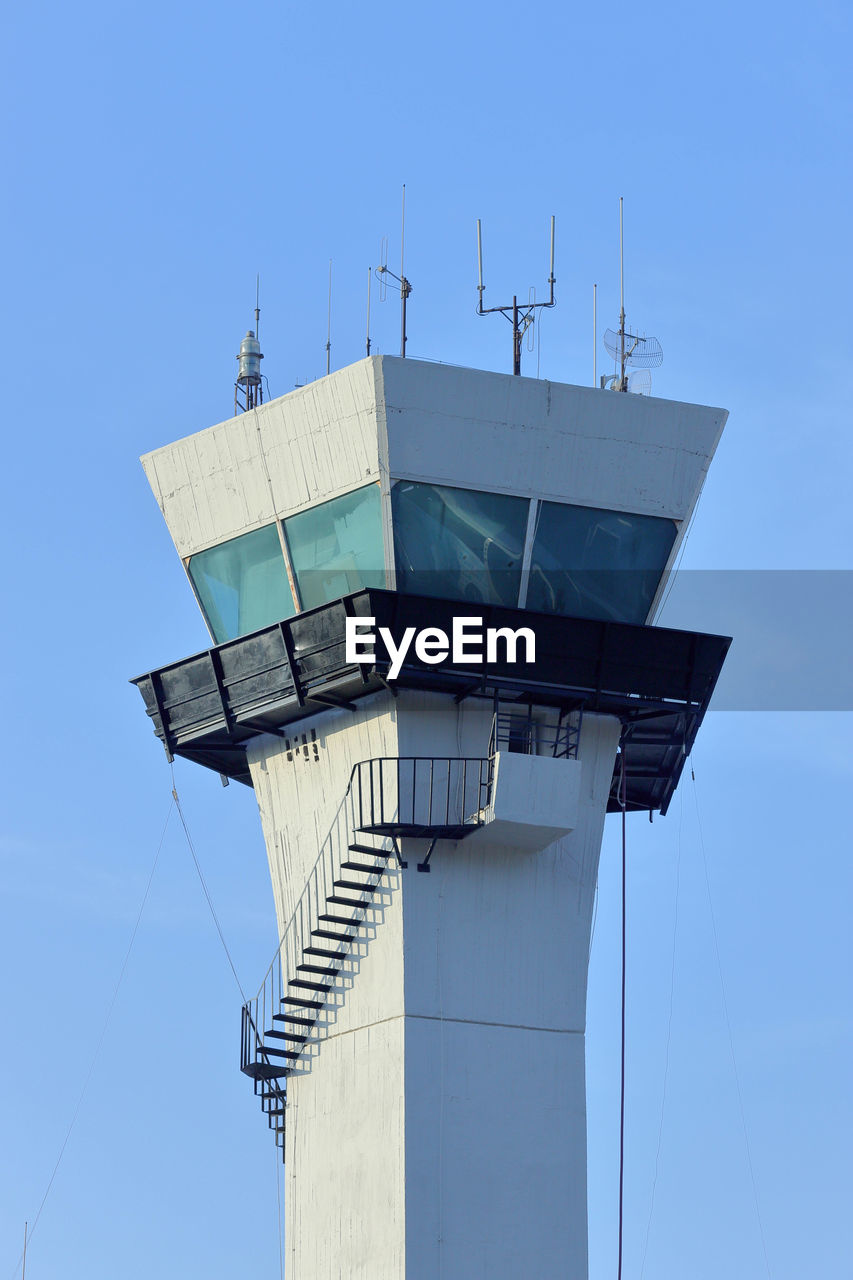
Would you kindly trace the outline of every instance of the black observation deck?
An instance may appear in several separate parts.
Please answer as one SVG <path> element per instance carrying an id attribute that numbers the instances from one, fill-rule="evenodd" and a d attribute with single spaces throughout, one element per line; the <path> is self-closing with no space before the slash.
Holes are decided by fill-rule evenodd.
<path id="1" fill-rule="evenodd" d="M 366 589 L 166 666 L 134 679 L 169 757 L 184 757 L 251 786 L 245 745 L 260 734 L 290 735 L 288 726 L 329 706 L 354 710 L 359 699 L 381 690 L 421 689 L 453 695 L 459 701 L 469 697 L 554 707 L 567 714 L 579 710 L 615 715 L 625 727 L 627 808 L 634 810 L 660 810 L 665 813 L 706 710 L 730 643 L 730 638 L 676 630 L 535 613 L 531 611 Z M 536 638 L 536 662 L 454 664 L 450 656 L 438 666 L 420 663 L 411 647 L 396 681 L 387 681 L 388 661 L 380 658 L 369 667 L 345 661 L 345 617 L 372 617 L 399 639 L 406 627 L 440 627 L 450 635 L 455 614 L 482 616 L 483 627 L 533 628 Z M 615 777 L 608 809 L 620 808 Z"/>

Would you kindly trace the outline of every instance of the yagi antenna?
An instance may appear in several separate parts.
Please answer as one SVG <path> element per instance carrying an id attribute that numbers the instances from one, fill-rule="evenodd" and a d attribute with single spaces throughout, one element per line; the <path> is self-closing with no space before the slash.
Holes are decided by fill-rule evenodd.
<path id="1" fill-rule="evenodd" d="M 405 217 L 405 184 L 403 184 L 402 193 L 401 248 L 401 271 L 399 277 L 387 267 L 387 236 L 383 240 L 381 252 L 382 264 L 376 270 L 376 274 L 382 285 L 380 292 L 380 301 L 385 301 L 386 293 L 386 282 L 388 277 L 400 284 L 401 314 L 401 357 L 405 359 L 407 340 L 407 301 L 412 291 L 412 286 L 405 276 L 404 271 Z"/>
<path id="2" fill-rule="evenodd" d="M 625 370 L 629 367 L 648 369 L 659 367 L 663 360 L 663 350 L 657 338 L 642 336 L 627 329 L 624 302 L 623 198 L 619 199 L 620 243 L 620 309 L 618 330 L 606 329 L 604 336 L 605 348 L 618 364 L 618 373 L 601 378 L 601 387 L 624 392 L 636 390 L 634 386 L 630 384 Z M 650 377 L 647 383 L 642 379 L 642 389 L 637 382 L 637 388 L 641 394 L 650 394 Z"/>
<path id="3" fill-rule="evenodd" d="M 554 269 L 555 241 L 555 216 L 550 219 L 550 272 L 547 282 L 550 288 L 549 300 L 541 302 L 535 302 L 535 291 L 531 289 L 528 302 L 519 306 L 517 295 L 513 296 L 512 304 L 487 308 L 483 307 L 483 296 L 484 292 L 482 238 L 481 219 L 477 220 L 478 266 L 478 301 L 477 314 L 482 315 L 493 313 L 502 313 L 513 325 L 513 375 L 520 375 L 522 340 L 525 334 L 534 323 L 536 310 L 540 308 L 549 308 L 554 306 L 556 301 L 554 293 L 555 278 Z"/>

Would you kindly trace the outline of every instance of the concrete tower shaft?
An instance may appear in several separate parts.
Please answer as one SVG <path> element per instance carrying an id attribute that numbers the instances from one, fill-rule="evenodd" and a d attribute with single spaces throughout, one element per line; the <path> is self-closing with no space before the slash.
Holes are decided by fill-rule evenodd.
<path id="1" fill-rule="evenodd" d="M 316 1041 L 288 1079 L 286 1143 L 286 1236 L 290 1274 L 302 1277 L 461 1277 L 581 1276 L 586 1273 L 586 1165 L 584 1046 L 587 956 L 601 836 L 620 728 L 614 716 L 585 716 L 577 759 L 536 761 L 565 774 L 561 806 L 565 836 L 534 852 L 499 840 L 487 824 L 470 838 L 437 848 L 430 875 L 416 874 L 417 840 L 400 839 L 409 867 L 389 869 L 319 1018 Z M 422 693 L 384 694 L 366 699 L 356 712 L 326 712 L 298 726 L 312 744 L 309 753 L 261 738 L 248 750 L 281 920 L 292 920 L 316 870 L 318 846 L 337 837 L 340 800 L 359 759 L 476 756 L 487 750 L 492 718 L 490 703 Z M 540 814 L 532 800 L 527 816 L 534 831 Z"/>

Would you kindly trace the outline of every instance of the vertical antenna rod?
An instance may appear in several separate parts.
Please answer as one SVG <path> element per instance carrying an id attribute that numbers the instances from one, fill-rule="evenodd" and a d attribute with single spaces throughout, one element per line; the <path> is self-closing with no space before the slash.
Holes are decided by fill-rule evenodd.
<path id="1" fill-rule="evenodd" d="M 326 374 L 330 374 L 331 328 L 331 308 L 332 286 L 332 260 L 330 257 L 329 264 L 328 310 L 327 336 L 326 351 Z"/>
<path id="2" fill-rule="evenodd" d="M 550 303 L 553 304 L 554 300 L 554 293 L 555 277 L 554 270 L 555 248 L 555 216 L 552 214 L 550 229 L 550 270 L 548 282 L 550 286 Z"/>
<path id="3" fill-rule="evenodd" d="M 619 391 L 627 390 L 626 380 L 625 331 L 624 286 L 623 222 L 623 197 L 620 196 L 619 200 L 620 278 L 620 381 Z"/>
<path id="4" fill-rule="evenodd" d="M 366 347 L 366 353 L 369 358 L 371 351 L 370 328 L 371 281 L 372 269 L 369 265 L 368 270 L 367 312 Z"/>
<path id="5" fill-rule="evenodd" d="M 594 388 L 598 385 L 597 380 L 597 283 L 594 283 L 593 290 L 593 384 Z"/>
<path id="6" fill-rule="evenodd" d="M 24 1245 L 22 1267 L 22 1280 L 25 1280 L 26 1259 L 28 1228 L 28 1222 L 25 1221 L 24 1241 Z"/>
<path id="7" fill-rule="evenodd" d="M 260 312 L 259 303 L 259 272 L 256 277 L 256 296 L 255 319 L 255 336 L 259 341 L 259 316 Z"/>
<path id="8" fill-rule="evenodd" d="M 482 235 L 481 232 L 481 220 L 477 218 L 478 265 L 479 271 L 479 280 L 478 287 L 479 301 L 478 308 L 482 313 L 482 305 L 484 288 L 483 277 Z"/>
<path id="9" fill-rule="evenodd" d="M 401 262 L 400 283 L 401 309 L 402 313 L 401 320 L 401 357 L 405 359 L 407 338 L 406 327 L 406 307 L 409 290 L 404 271 L 405 208 L 405 182 L 402 187 L 401 241 Z"/>

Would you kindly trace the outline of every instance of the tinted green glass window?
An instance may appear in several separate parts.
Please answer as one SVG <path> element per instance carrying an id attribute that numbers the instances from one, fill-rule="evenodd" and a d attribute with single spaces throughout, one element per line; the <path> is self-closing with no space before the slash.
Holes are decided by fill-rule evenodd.
<path id="1" fill-rule="evenodd" d="M 379 485 L 374 483 L 284 520 L 288 547 L 303 609 L 315 607 L 367 586 L 385 587 Z"/>
<path id="2" fill-rule="evenodd" d="M 527 603 L 529 609 L 574 616 L 644 624 L 676 536 L 676 522 L 665 518 L 543 502 L 540 507 L 533 545 Z"/>
<path id="3" fill-rule="evenodd" d="M 529 507 L 527 499 L 399 480 L 392 489 L 392 500 L 397 590 L 413 593 L 488 603 L 517 604 L 520 582 L 520 568 Z"/>
<path id="4" fill-rule="evenodd" d="M 248 633 L 293 614 L 294 607 L 276 525 L 269 525 L 192 556 L 189 565 L 189 572 L 215 640 L 219 643 Z"/>

